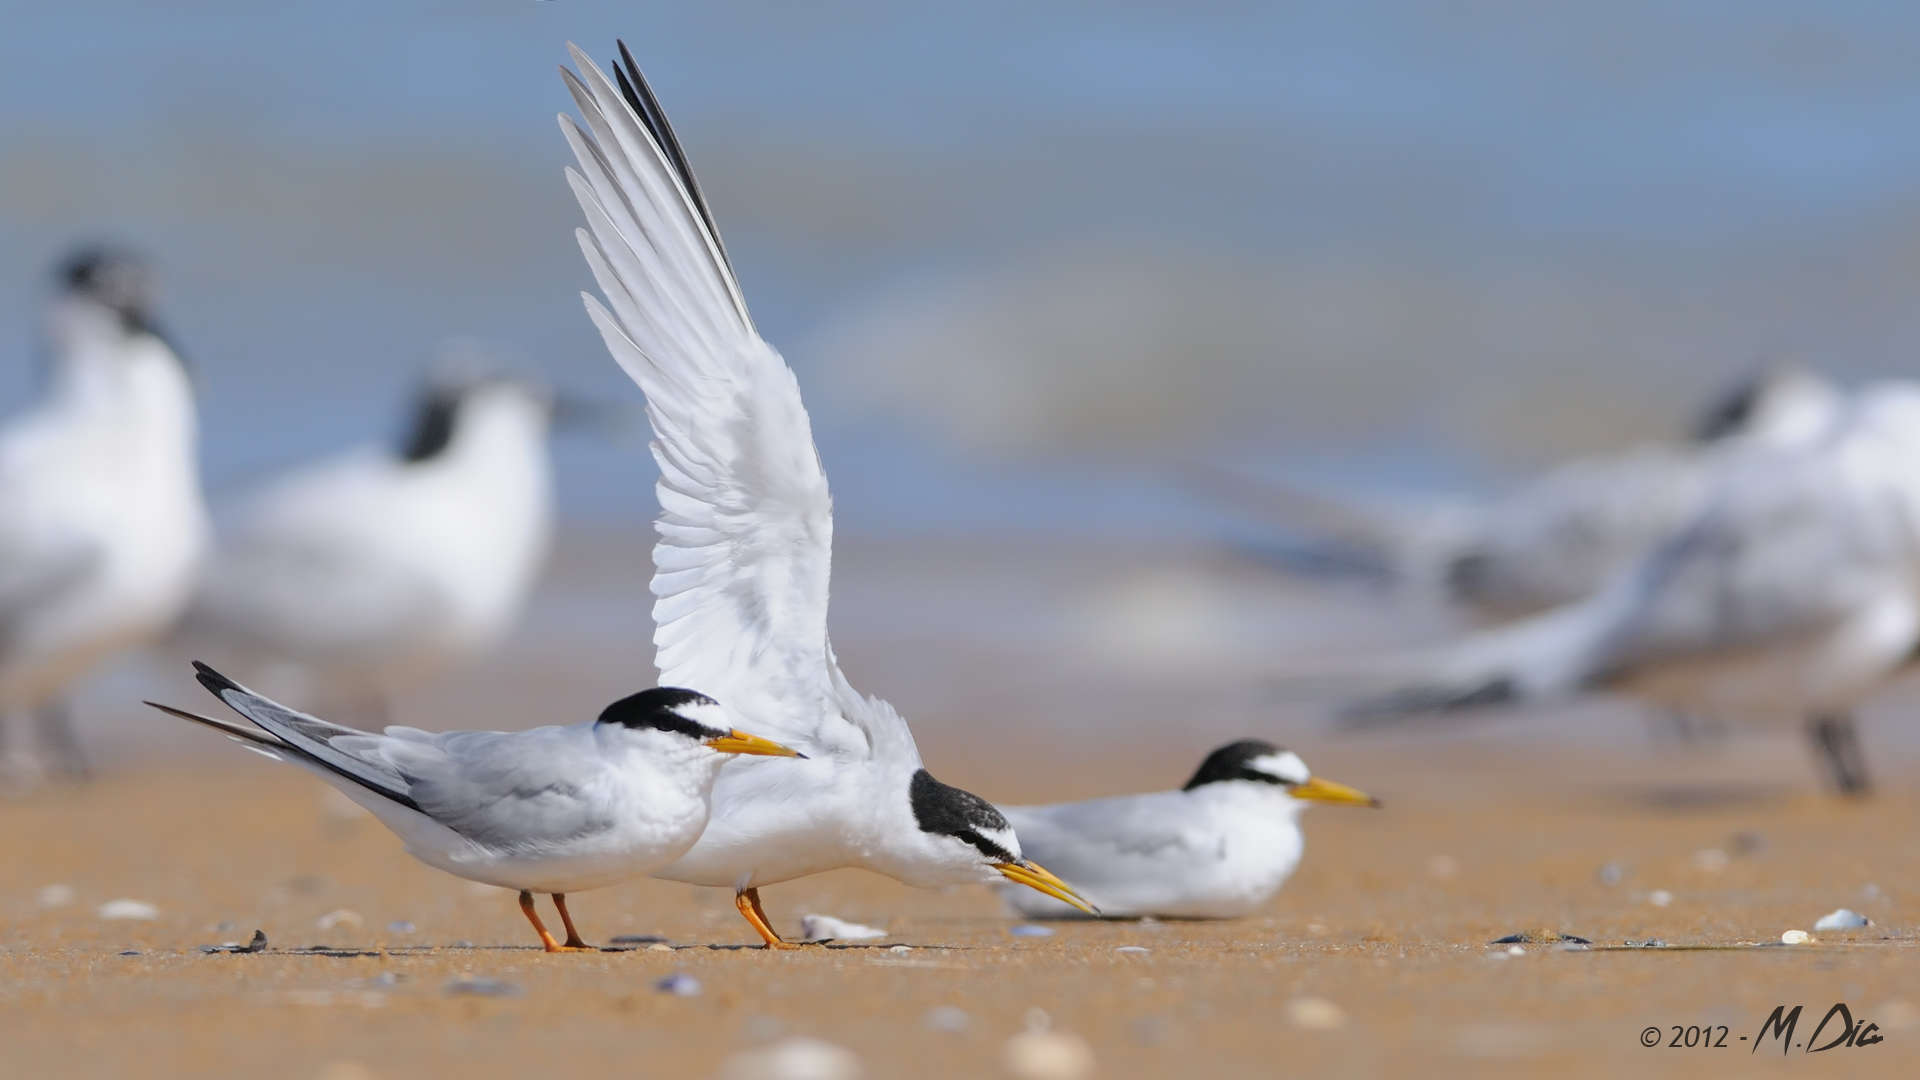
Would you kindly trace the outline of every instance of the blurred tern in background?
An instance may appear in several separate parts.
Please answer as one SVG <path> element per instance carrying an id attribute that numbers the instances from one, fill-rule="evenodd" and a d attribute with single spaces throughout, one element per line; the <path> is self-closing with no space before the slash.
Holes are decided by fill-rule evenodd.
<path id="1" fill-rule="evenodd" d="M 1071 879 L 1103 917 L 1232 918 L 1255 912 L 1285 883 L 1299 863 L 1305 842 L 1297 818 L 1312 801 L 1378 807 L 1378 801 L 1350 787 L 1312 775 L 1298 755 L 1260 740 L 1242 740 L 1214 750 L 1182 789 L 1048 805 L 1004 807 L 1004 812 L 1023 840 L 1027 852 Z M 1003 897 L 1027 917 L 1069 917 L 1075 910 L 1034 892 L 1002 887 Z"/>
<path id="2" fill-rule="evenodd" d="M 1348 715 L 1364 722 L 1432 710 L 1551 699 L 1598 687 L 1618 687 L 1670 705 L 1747 718 L 1803 718 L 1837 789 L 1849 794 L 1867 790 L 1867 768 L 1851 723 L 1852 710 L 1912 657 L 1920 643 L 1920 385 L 1888 383 L 1856 391 L 1823 434 L 1793 447 L 1757 447 L 1721 468 L 1700 511 L 1592 596 L 1516 623 L 1479 632 L 1457 643 L 1383 664 L 1377 671 L 1394 689 L 1351 705 Z"/>
<path id="3" fill-rule="evenodd" d="M 758 887 L 842 867 L 863 867 L 920 887 L 1009 879 L 1087 909 L 1070 887 L 1026 857 L 1008 821 L 989 802 L 935 780 L 923 766 L 907 724 L 887 703 L 855 692 L 838 667 L 826 628 L 833 519 L 827 485 L 794 374 L 755 330 L 708 208 L 673 131 L 623 44 L 618 89 L 576 46 L 569 49 L 580 74 L 561 70 L 586 127 L 563 115 L 560 123 L 580 165 L 567 176 L 590 226 L 577 237 L 607 303 L 585 296 L 589 314 L 618 363 L 645 393 L 660 476 L 654 580 L 657 662 L 664 681 L 699 686 L 720 696 L 742 720 L 809 755 L 801 764 L 736 761 L 721 771 L 710 825 L 690 851 L 656 876 L 735 890 L 737 908 L 770 948 L 792 948 L 772 928 L 759 904 Z"/>
<path id="4" fill-rule="evenodd" d="M 374 735 L 286 708 L 195 662 L 198 680 L 220 700 L 255 725 L 255 729 L 148 701 L 156 709 L 218 730 L 267 757 L 304 766 L 366 809 L 403 840 L 409 853 L 430 866 L 463 878 L 518 891 L 520 906 L 548 952 L 590 950 L 571 921 L 565 895 L 643 876 L 688 848 L 707 821 L 712 786 L 725 755 L 796 756 L 790 749 L 729 727 L 718 704 L 695 691 L 653 688 L 613 703 L 592 723 L 509 732 L 469 731 L 434 733 L 398 725 Z M 533 893 L 550 893 L 568 936 L 556 942 L 535 911 Z"/>
<path id="5" fill-rule="evenodd" d="M 74 255 L 59 271 L 59 292 L 47 315 L 51 357 L 48 389 L 41 403 L 0 430 L 0 736 L 7 714 L 34 713 L 57 771 L 82 778 L 89 766 L 61 695 L 106 656 L 156 637 L 176 618 L 187 599 L 210 532 L 196 462 L 197 421 L 191 383 L 182 358 L 151 318 L 149 270 L 143 263 L 123 253 L 94 249 Z"/>
<path id="6" fill-rule="evenodd" d="M 1490 620 L 1531 614 L 1586 597 L 1657 541 L 1692 518 L 1712 493 L 1714 472 L 1727 460 L 1758 448 L 1802 445 L 1825 432 L 1846 401 L 1842 391 L 1813 371 L 1777 365 L 1748 376 L 1701 413 L 1685 446 L 1653 447 L 1571 463 L 1486 503 L 1416 506 L 1350 498 L 1252 481 L 1217 469 L 1201 475 L 1199 483 L 1237 503 L 1258 508 L 1289 529 L 1304 532 L 1308 546 L 1301 555 L 1316 566 L 1358 570 Z"/>
<path id="7" fill-rule="evenodd" d="M 182 632 L 226 662 L 288 667 L 305 678 L 305 690 L 331 703 L 383 718 L 392 696 L 489 650 L 510 630 L 538 579 L 553 531 L 549 425 L 596 418 L 595 407 L 560 401 L 542 387 L 470 364 L 441 367 L 428 381 L 403 440 L 395 450 L 364 448 L 300 469 L 263 489 L 245 506 L 195 595 Z"/>

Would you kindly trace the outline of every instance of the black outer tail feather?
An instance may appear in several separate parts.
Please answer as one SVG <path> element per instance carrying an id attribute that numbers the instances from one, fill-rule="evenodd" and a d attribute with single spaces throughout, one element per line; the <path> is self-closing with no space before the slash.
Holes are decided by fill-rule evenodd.
<path id="1" fill-rule="evenodd" d="M 418 802 L 408 794 L 355 773 L 309 751 L 227 701 L 225 692 L 231 691 L 252 697 L 260 697 L 203 662 L 195 660 L 192 664 L 199 682 L 225 704 L 246 719 L 277 739 L 281 749 L 305 762 L 324 769 L 412 810 L 424 813 Z"/>

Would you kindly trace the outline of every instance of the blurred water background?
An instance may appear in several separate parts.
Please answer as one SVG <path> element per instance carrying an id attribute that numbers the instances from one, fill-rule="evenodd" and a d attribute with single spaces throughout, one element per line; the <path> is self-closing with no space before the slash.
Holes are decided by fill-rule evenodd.
<path id="1" fill-rule="evenodd" d="M 1708 389 L 1763 360 L 1801 359 L 1849 377 L 1905 373 L 1920 346 L 1920 8 L 1875 2 L 1444 3 L 903 5 L 873 2 L 656 4 L 518 0 L 301 6 L 95 1 L 13 6 L 0 45 L 0 320 L 0 405 L 16 406 L 33 387 L 34 320 L 48 262 L 79 238 L 126 239 L 153 255 L 164 273 L 164 316 L 202 377 L 205 467 L 215 499 L 344 442 L 396 436 L 403 394 L 439 343 L 453 334 L 492 340 L 566 386 L 627 401 L 637 396 L 606 356 L 575 295 L 587 287 L 553 114 L 571 106 L 554 71 L 570 38 L 604 59 L 626 37 L 679 127 L 719 217 L 761 329 L 797 368 L 832 482 L 842 540 L 1029 536 L 1070 552 L 1080 540 L 1171 545 L 1254 529 L 1178 485 L 1178 465 L 1197 460 L 1391 490 L 1488 487 L 1576 453 L 1669 436 Z M 576 529 L 649 517 L 652 468 L 637 442 L 618 447 L 563 440 L 557 471 L 565 520 Z M 645 603 L 637 546 L 626 553 L 624 602 Z M 978 626 L 1004 620 L 1004 610 L 960 588 Z M 628 606 L 595 623 L 572 608 L 572 625 L 625 625 L 641 617 Z"/>

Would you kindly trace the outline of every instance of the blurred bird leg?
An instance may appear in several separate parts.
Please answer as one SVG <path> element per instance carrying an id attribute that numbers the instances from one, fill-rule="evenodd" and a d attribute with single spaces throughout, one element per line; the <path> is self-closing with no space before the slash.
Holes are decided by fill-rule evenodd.
<path id="1" fill-rule="evenodd" d="M 52 767 L 56 775 L 71 781 L 84 782 L 92 778 L 92 770 L 88 756 L 73 725 L 71 709 L 64 700 L 54 700 L 42 704 L 34 713 L 40 732 L 40 737 L 50 754 Z"/>
<path id="2" fill-rule="evenodd" d="M 1811 721 L 1810 733 L 1837 790 L 1843 795 L 1862 796 L 1870 793 L 1871 784 L 1852 716 L 1846 713 L 1819 715 Z"/>

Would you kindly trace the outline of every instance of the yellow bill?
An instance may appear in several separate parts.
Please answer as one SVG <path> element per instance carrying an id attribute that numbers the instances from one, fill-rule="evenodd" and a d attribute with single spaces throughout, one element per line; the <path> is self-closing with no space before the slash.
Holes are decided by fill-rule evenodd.
<path id="1" fill-rule="evenodd" d="M 805 758 L 804 754 L 768 739 L 733 729 L 727 735 L 707 740 L 705 745 L 723 753 L 750 755 Z"/>
<path id="2" fill-rule="evenodd" d="M 1100 911 L 1054 874 L 1038 864 L 1027 860 L 1016 862 L 995 863 L 995 868 L 1006 878 L 1059 900 L 1091 915 L 1100 916 Z"/>
<path id="3" fill-rule="evenodd" d="M 1289 789 L 1289 795 L 1298 799 L 1321 802 L 1379 807 L 1381 804 L 1379 800 L 1347 785 L 1315 776 Z"/>

